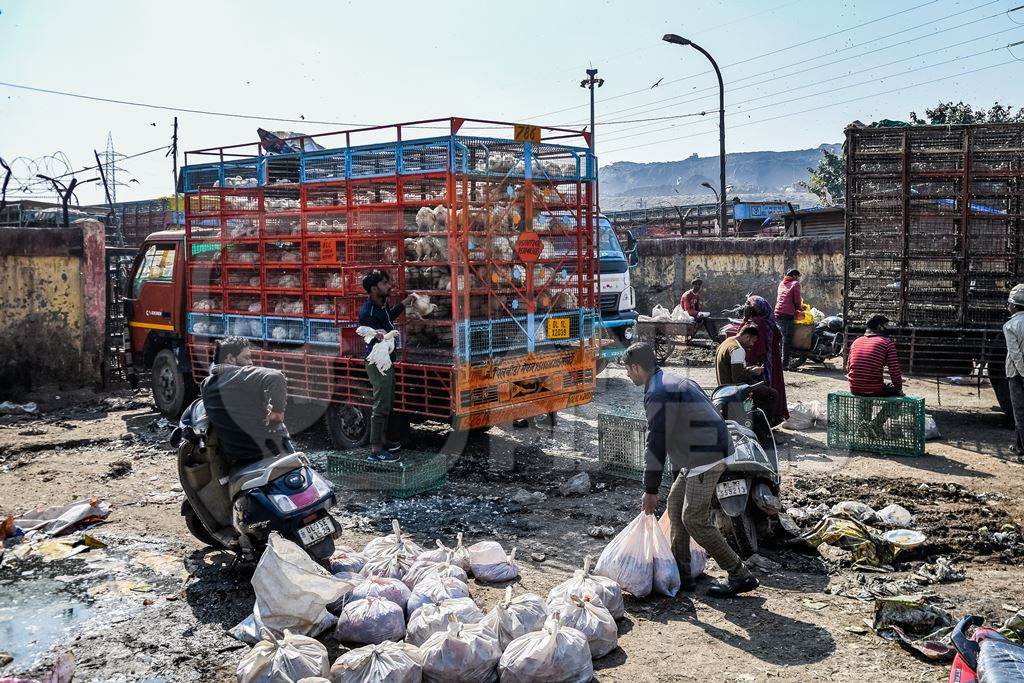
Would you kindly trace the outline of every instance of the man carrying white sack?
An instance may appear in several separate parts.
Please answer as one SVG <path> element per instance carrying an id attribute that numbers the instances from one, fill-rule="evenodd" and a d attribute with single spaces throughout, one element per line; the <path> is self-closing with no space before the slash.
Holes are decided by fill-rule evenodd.
<path id="1" fill-rule="evenodd" d="M 644 492 L 640 506 L 645 514 L 654 514 L 659 500 L 659 489 L 667 459 L 677 474 L 667 499 L 667 511 L 671 524 L 670 543 L 679 569 L 682 590 L 693 591 L 696 582 L 690 578 L 690 537 L 694 539 L 728 574 L 727 582 L 715 581 L 706 593 L 714 597 L 730 597 L 756 589 L 759 584 L 711 520 L 710 509 L 718 482 L 726 467 L 726 457 L 733 450 L 725 422 L 699 386 L 691 380 L 664 373 L 656 365 L 654 348 L 648 343 L 635 343 L 626 350 L 622 361 L 633 384 L 645 387 L 644 405 L 648 423 L 645 470 L 643 478 Z"/>

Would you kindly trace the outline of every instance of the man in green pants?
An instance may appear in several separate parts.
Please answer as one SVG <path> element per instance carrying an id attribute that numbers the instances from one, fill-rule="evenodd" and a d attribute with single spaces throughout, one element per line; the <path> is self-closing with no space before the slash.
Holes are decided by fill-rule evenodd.
<path id="1" fill-rule="evenodd" d="M 640 342 L 630 346 L 622 357 L 628 376 L 634 384 L 645 388 L 644 405 L 648 423 L 645 470 L 643 480 L 644 490 L 641 507 L 645 514 L 654 514 L 659 500 L 659 488 L 665 466 L 670 465 L 677 474 L 667 500 L 672 551 L 680 571 L 681 587 L 689 592 L 696 587 L 690 572 L 690 540 L 691 536 L 728 574 L 728 581 L 712 583 L 706 594 L 715 597 L 730 597 L 756 589 L 760 585 L 711 520 L 710 509 L 719 479 L 726 469 L 726 459 L 732 451 L 731 440 L 724 420 L 699 386 L 691 380 L 664 373 L 656 365 L 654 349 L 650 344 Z"/>
<path id="2" fill-rule="evenodd" d="M 374 462 L 394 462 L 400 459 L 396 452 L 402 447 L 398 443 L 386 441 L 387 428 L 394 397 L 395 369 L 393 364 L 387 371 L 381 371 L 373 362 L 367 362 L 367 372 L 373 391 L 373 402 L 370 423 L 369 442 L 371 446 L 371 453 L 367 460 Z M 405 312 L 405 305 L 412 301 L 411 295 L 395 306 L 389 306 L 388 299 L 393 287 L 388 273 L 380 270 L 373 270 L 363 278 L 362 284 L 368 295 L 368 299 L 361 307 L 359 317 L 360 324 L 376 330 L 376 338 L 367 343 L 366 352 L 367 357 L 375 345 L 383 340 L 385 333 L 395 330 L 394 321 Z M 392 362 L 395 354 L 391 352 Z"/>

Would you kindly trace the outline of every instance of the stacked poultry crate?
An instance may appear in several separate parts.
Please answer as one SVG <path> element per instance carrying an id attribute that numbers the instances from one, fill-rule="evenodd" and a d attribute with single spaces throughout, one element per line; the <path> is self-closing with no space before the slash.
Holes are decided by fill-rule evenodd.
<path id="1" fill-rule="evenodd" d="M 996 332 L 1005 319 L 1006 294 L 1024 272 L 1024 258 L 1021 254 L 1024 165 L 1024 124 L 986 124 L 982 125 L 881 128 L 847 128 L 847 186 L 846 321 L 857 329 L 874 313 L 885 313 L 901 331 L 901 349 L 918 371 L 961 372 L 985 355 L 982 347 L 999 343 Z"/>
<path id="2" fill-rule="evenodd" d="M 398 408 L 403 408 L 404 377 L 425 369 L 462 368 L 469 387 L 459 403 L 468 407 L 500 399 L 496 388 L 478 386 L 471 368 L 511 357 L 594 347 L 596 270 L 593 244 L 595 164 L 587 149 L 555 143 L 464 135 L 459 130 L 464 120 L 452 119 L 450 136 L 403 140 L 416 125 L 371 130 L 386 141 L 355 145 L 353 131 L 337 134 L 343 146 L 328 148 L 304 138 L 300 151 L 248 154 L 226 147 L 189 154 L 216 155 L 217 162 L 185 165 L 186 235 L 188 246 L 188 320 L 194 366 L 204 367 L 211 338 L 237 334 L 259 342 L 264 352 L 303 354 L 307 359 L 335 356 L 359 362 L 331 365 L 315 393 L 338 396 L 338 384 L 361 372 L 364 343 L 356 334 L 359 310 L 367 298 L 361 279 L 374 268 L 387 272 L 394 287 L 393 304 L 413 292 L 416 299 L 400 320 Z M 559 377 L 558 391 L 593 388 L 593 368 L 564 356 L 549 367 Z M 433 384 L 429 373 L 418 372 L 419 382 Z M 315 137 L 318 143 L 331 143 L 333 133 Z M 306 361 L 307 380 L 316 374 Z M 557 369 L 572 366 L 562 377 Z"/>

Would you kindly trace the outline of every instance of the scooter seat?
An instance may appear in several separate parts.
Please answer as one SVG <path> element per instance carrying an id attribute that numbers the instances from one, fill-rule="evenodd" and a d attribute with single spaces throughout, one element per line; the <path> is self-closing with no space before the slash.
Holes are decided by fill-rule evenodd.
<path id="1" fill-rule="evenodd" d="M 977 673 L 979 683 L 1004 683 L 1019 682 L 1024 680 L 1024 647 L 1000 638 L 987 638 L 981 642 Z"/>
<path id="2" fill-rule="evenodd" d="M 243 466 L 229 475 L 229 491 L 232 501 L 236 498 L 238 494 L 246 490 L 260 487 L 277 478 L 297 468 L 309 465 L 303 453 L 298 452 L 280 456 L 276 456 L 257 461 Z"/>

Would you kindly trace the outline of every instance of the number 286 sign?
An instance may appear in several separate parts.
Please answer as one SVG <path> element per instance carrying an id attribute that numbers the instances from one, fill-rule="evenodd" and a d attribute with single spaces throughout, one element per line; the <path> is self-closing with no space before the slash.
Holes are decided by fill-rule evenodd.
<path id="1" fill-rule="evenodd" d="M 519 142 L 541 143 L 541 129 L 537 126 L 516 124 L 514 127 L 514 139 Z"/>

